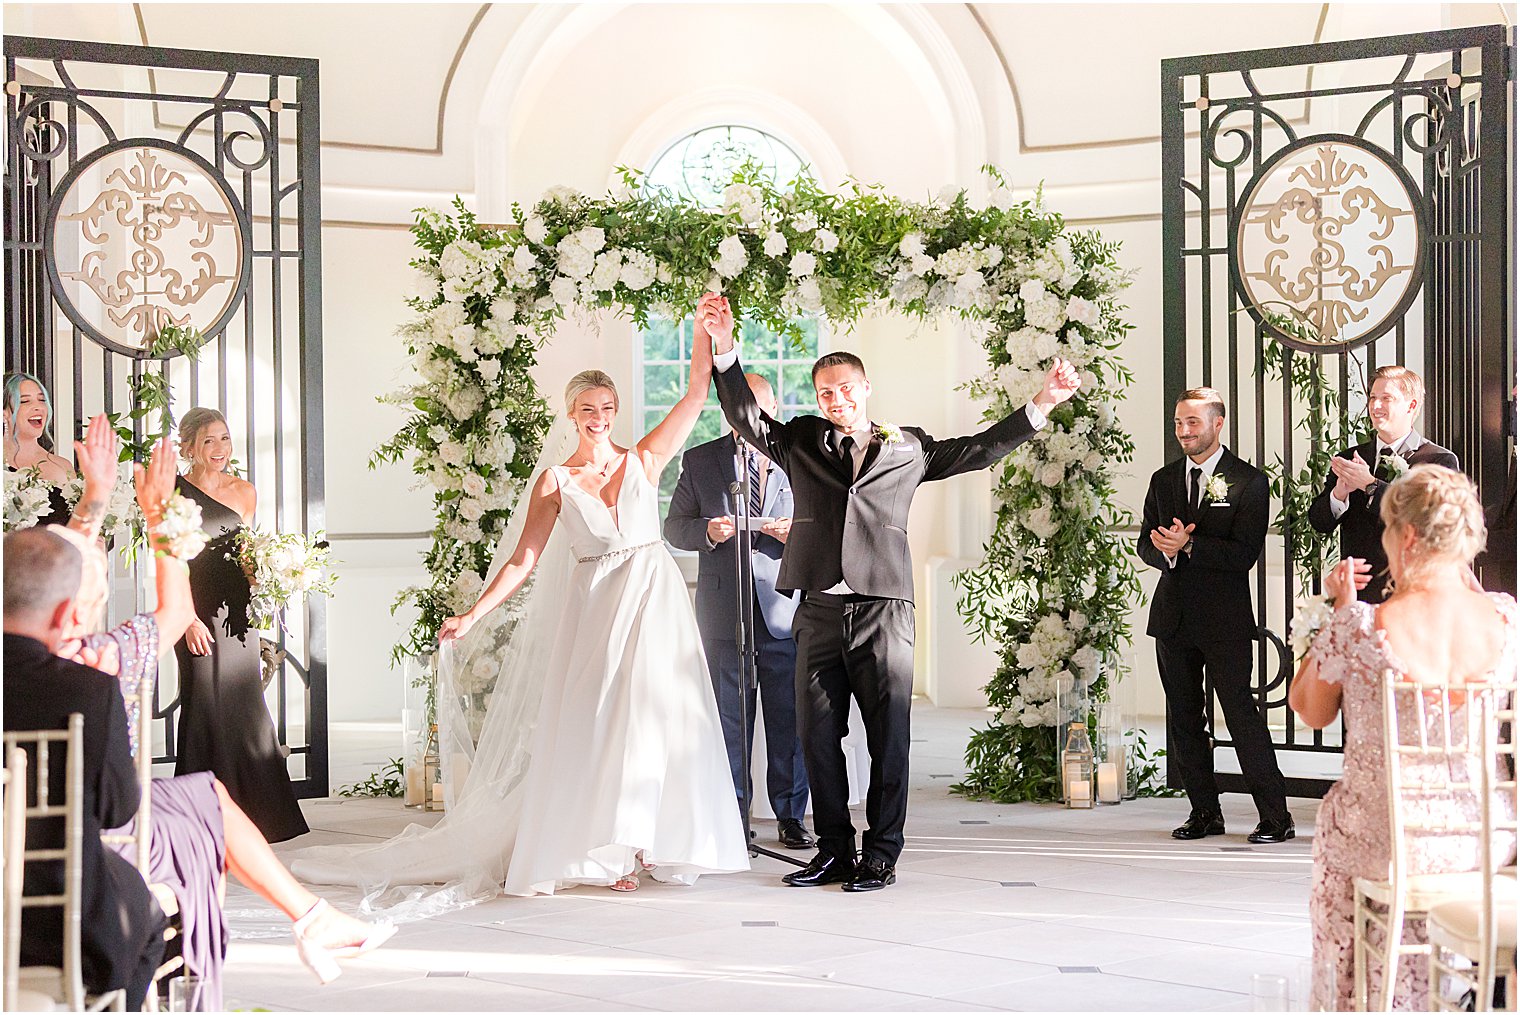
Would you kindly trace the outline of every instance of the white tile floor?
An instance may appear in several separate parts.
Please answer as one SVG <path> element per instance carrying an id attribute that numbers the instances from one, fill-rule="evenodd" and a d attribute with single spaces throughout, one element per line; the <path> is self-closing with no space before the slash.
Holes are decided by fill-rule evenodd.
<path id="1" fill-rule="evenodd" d="M 234 1008 L 284 1010 L 933 1010 L 1249 1010 L 1252 973 L 1282 973 L 1295 988 L 1310 949 L 1306 913 L 1314 803 L 1293 802 L 1300 838 L 1280 846 L 1247 847 L 1244 836 L 1256 819 L 1247 797 L 1226 797 L 1227 837 L 1176 843 L 1167 832 L 1187 814 L 1182 800 L 1146 800 L 1090 811 L 966 801 L 947 790 L 963 771 L 962 747 L 980 712 L 934 708 L 922 702 L 915 706 L 914 776 L 906 846 L 895 887 L 868 896 L 782 887 L 780 863 L 761 857 L 750 873 L 706 878 L 690 888 L 649 883 L 632 895 L 587 888 L 541 899 L 503 899 L 404 927 L 379 953 L 347 964 L 343 977 L 323 989 L 302 969 L 269 906 L 230 885 L 228 903 L 234 938 L 226 967 L 226 1002 Z M 381 838 L 418 817 L 393 801 L 308 801 L 313 834 L 277 848 Z M 394 750 L 383 726 L 338 730 L 334 742 L 334 784 L 358 778 Z"/>

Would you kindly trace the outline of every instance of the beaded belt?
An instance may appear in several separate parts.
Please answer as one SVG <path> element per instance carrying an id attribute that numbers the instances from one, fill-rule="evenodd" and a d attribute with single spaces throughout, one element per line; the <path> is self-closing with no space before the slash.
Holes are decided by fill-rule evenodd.
<path id="1" fill-rule="evenodd" d="M 662 541 L 656 540 L 641 544 L 589 557 L 577 557 L 578 563 L 582 564 L 626 557 L 645 549 L 661 545 Z"/>

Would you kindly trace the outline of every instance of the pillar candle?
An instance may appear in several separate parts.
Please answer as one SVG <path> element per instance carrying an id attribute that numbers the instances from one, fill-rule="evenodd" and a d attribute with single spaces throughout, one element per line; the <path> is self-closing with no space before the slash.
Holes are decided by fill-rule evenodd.
<path id="1" fill-rule="evenodd" d="M 1106 762 L 1098 764 L 1097 771 L 1098 801 L 1105 803 L 1118 803 L 1122 798 L 1122 792 L 1120 784 L 1119 767 L 1116 763 Z"/>
<path id="2" fill-rule="evenodd" d="M 404 806 L 419 806 L 424 802 L 423 789 L 423 778 L 420 766 L 412 765 L 405 768 L 405 783 Z"/>

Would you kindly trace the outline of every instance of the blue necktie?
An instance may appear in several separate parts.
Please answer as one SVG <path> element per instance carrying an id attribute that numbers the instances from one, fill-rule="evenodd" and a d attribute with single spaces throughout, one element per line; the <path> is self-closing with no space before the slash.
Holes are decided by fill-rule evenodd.
<path id="1" fill-rule="evenodd" d="M 750 486 L 749 505 L 751 517 L 761 517 L 763 513 L 763 500 L 760 468 L 758 464 L 758 456 L 747 449 L 745 453 L 748 464 L 748 477 Z"/>

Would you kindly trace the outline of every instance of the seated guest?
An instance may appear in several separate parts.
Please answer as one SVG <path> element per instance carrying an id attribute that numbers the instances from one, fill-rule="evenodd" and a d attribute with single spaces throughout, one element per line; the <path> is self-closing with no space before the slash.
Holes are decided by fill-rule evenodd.
<path id="1" fill-rule="evenodd" d="M 1260 821 L 1247 838 L 1252 843 L 1279 843 L 1297 834 L 1285 801 L 1285 785 L 1263 714 L 1250 687 L 1258 628 L 1248 578 L 1263 549 L 1268 523 L 1268 481 L 1263 473 L 1225 448 L 1220 441 L 1227 408 L 1217 390 L 1201 386 L 1179 394 L 1174 411 L 1174 432 L 1184 455 L 1153 473 L 1145 502 L 1137 550 L 1142 559 L 1160 572 L 1146 631 L 1155 638 L 1158 664 L 1168 707 L 1167 748 L 1178 763 L 1191 807 L 1190 817 L 1170 834 L 1176 839 L 1191 840 L 1225 833 L 1208 724 L 1205 672 L 1223 711 L 1241 768 L 1258 810 Z"/>
<path id="2" fill-rule="evenodd" d="M 1400 365 L 1387 365 L 1374 370 L 1368 394 L 1368 413 L 1376 434 L 1363 444 L 1343 450 L 1331 462 L 1331 472 L 1309 510 L 1309 521 L 1317 531 L 1327 534 L 1340 527 L 1341 558 L 1354 557 L 1371 565 L 1371 579 L 1356 594 L 1362 601 L 1376 603 L 1384 599 L 1388 564 L 1381 545 L 1382 528 L 1379 501 L 1389 482 L 1404 470 L 1417 464 L 1432 464 L 1459 470 L 1458 458 L 1452 452 L 1423 438 L 1413 427 L 1423 403 L 1424 391 L 1420 375 Z"/>
<path id="3" fill-rule="evenodd" d="M 1389 596 L 1379 605 L 1356 601 L 1356 585 L 1368 578 L 1367 565 L 1353 558 L 1338 563 L 1324 582 L 1335 603 L 1335 615 L 1318 633 L 1291 686 L 1288 703 L 1310 727 L 1323 728 L 1344 714 L 1344 774 L 1324 798 L 1317 822 L 1310 907 L 1315 977 L 1311 1010 L 1353 1009 L 1353 884 L 1356 877 L 1386 878 L 1391 858 L 1384 735 L 1385 683 L 1389 673 L 1441 689 L 1471 681 L 1515 680 L 1517 657 L 1517 606 L 1511 597 L 1473 589 L 1468 566 L 1485 541 L 1483 514 L 1472 482 L 1459 472 L 1433 465 L 1418 465 L 1380 491 L 1382 538 L 1391 579 Z M 1408 860 L 1413 874 L 1476 870 L 1480 860 L 1478 835 L 1453 834 L 1414 840 Z M 1402 961 L 1393 991 L 1394 1008 L 1429 1011 L 1427 963 L 1423 955 Z M 1431 802 L 1465 823 L 1479 820 L 1479 800 L 1454 793 Z M 1385 973 L 1373 951 L 1368 973 L 1372 996 L 1377 997 Z M 1500 865 L 1514 862 L 1514 836 L 1494 844 Z M 1405 943 L 1425 941 L 1423 921 L 1407 921 Z M 1497 798 L 1495 813 L 1514 815 L 1515 800 Z M 1467 778 L 1478 779 L 1478 745 L 1474 745 Z M 1430 778 L 1447 782 L 1446 760 Z"/>
<path id="4" fill-rule="evenodd" d="M 391 924 L 368 924 L 338 912 L 293 879 L 258 830 L 210 771 L 152 780 L 149 881 L 170 887 L 179 903 L 183 934 L 182 951 L 188 973 L 202 978 L 201 1004 L 205 1010 L 221 1009 L 221 969 L 226 950 L 227 930 L 221 902 L 224 873 L 230 869 L 241 881 L 285 912 L 296 925 L 295 940 L 301 959 L 323 984 L 341 974 L 333 958 L 357 955 L 375 948 L 395 932 Z M 53 529 L 76 543 L 83 556 L 81 587 L 59 653 L 117 677 L 122 694 L 135 701 L 142 682 L 153 680 L 160 657 L 167 654 L 195 617 L 187 566 L 169 553 L 168 542 L 156 538 L 157 611 L 133 617 L 106 634 L 89 634 L 93 619 L 101 614 L 108 590 L 106 558 L 98 547 L 69 529 Z M 175 485 L 174 452 L 166 440 L 155 451 L 149 466 L 136 475 L 137 500 L 153 534 Z M 128 708 L 128 738 L 135 750 L 141 731 L 137 710 Z M 129 860 L 134 854 L 132 844 L 112 845 Z"/>
<path id="5" fill-rule="evenodd" d="M 133 770 L 122 698 L 115 680 L 91 668 L 54 655 L 72 618 L 83 564 L 78 550 L 55 532 L 31 527 L 4 536 L 4 727 L 6 731 L 65 730 L 70 713 L 83 714 L 83 813 L 81 920 L 82 980 L 92 994 L 125 988 L 129 1009 L 138 1011 L 163 953 L 164 915 L 133 864 L 101 845 L 100 830 L 126 824 L 139 806 L 140 793 Z M 41 907 L 24 909 L 20 944 L 22 965 L 61 966 L 63 933 L 61 908 Z M 63 887 L 63 861 L 37 861 L 26 864 L 24 890 L 27 895 L 59 894 Z M 62 819 L 33 820 L 27 824 L 28 849 L 63 848 L 64 834 Z M 49 751 L 49 781 L 55 786 L 64 785 L 66 750 Z"/>

